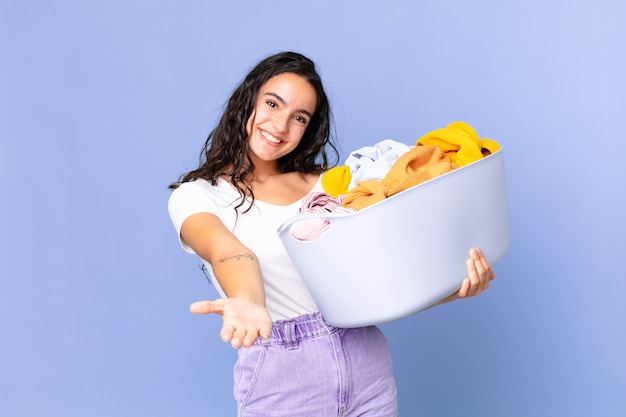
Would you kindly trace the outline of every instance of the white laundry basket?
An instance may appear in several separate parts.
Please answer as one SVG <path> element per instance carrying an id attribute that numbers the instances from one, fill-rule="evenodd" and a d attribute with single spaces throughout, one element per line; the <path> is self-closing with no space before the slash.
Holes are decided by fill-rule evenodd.
<path id="1" fill-rule="evenodd" d="M 467 273 L 466 261 L 471 247 L 480 247 L 487 259 L 492 265 L 502 257 L 510 245 L 510 234 L 503 154 L 501 150 L 486 157 L 394 195 L 382 201 L 350 214 L 330 214 L 323 217 L 330 222 L 330 228 L 321 238 L 311 241 L 300 241 L 289 235 L 289 227 L 301 218 L 290 219 L 278 231 L 281 240 L 326 320 L 337 327 L 357 327 L 393 321 L 423 310 L 458 290 Z"/>

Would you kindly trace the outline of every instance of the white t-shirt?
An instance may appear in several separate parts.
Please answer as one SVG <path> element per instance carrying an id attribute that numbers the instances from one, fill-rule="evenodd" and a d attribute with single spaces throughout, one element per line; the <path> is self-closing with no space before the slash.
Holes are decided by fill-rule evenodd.
<path id="1" fill-rule="evenodd" d="M 207 212 L 216 215 L 224 224 L 242 243 L 253 251 L 259 260 L 265 288 L 266 306 L 273 321 L 292 318 L 301 315 L 316 312 L 318 308 L 287 253 L 277 233 L 278 228 L 288 219 L 297 213 L 301 205 L 302 199 L 287 206 L 279 206 L 256 200 L 252 208 L 246 213 L 241 212 L 248 207 L 245 203 L 237 218 L 234 208 L 240 201 L 240 196 L 237 190 L 225 180 L 220 178 L 216 186 L 212 186 L 208 181 L 201 179 L 184 183 L 172 192 L 168 204 L 169 215 L 178 234 L 179 240 L 184 250 L 190 253 L 196 253 L 180 238 L 180 230 L 185 219 L 194 213 Z M 212 281 L 221 297 L 227 297 L 215 277 Z M 320 180 L 311 191 L 324 192 Z M 212 272 L 211 266 L 207 261 L 202 260 L 208 270 Z"/>

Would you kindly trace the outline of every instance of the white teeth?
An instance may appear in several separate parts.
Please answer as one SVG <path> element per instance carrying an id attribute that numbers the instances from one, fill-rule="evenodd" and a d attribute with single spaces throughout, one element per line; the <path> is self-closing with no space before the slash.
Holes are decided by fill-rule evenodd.
<path id="1" fill-rule="evenodd" d="M 261 133 L 265 139 L 266 139 L 269 141 L 277 144 L 281 142 L 281 140 L 275 138 L 268 133 L 264 131 L 261 132 Z"/>

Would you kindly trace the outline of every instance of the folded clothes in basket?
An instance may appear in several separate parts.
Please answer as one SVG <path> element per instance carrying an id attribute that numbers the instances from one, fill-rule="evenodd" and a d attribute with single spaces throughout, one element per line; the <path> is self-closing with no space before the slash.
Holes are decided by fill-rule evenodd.
<path id="1" fill-rule="evenodd" d="M 381 180 L 387 173 L 400 156 L 409 151 L 411 147 L 403 143 L 395 141 L 391 139 L 386 139 L 377 143 L 373 146 L 365 146 L 351 152 L 343 165 L 332 168 L 322 175 L 322 185 L 326 193 L 334 197 L 345 194 L 356 186 L 359 181 L 368 180 Z"/>
<path id="2" fill-rule="evenodd" d="M 373 146 L 366 146 L 351 152 L 347 158 L 344 165 L 349 169 L 350 175 L 348 189 L 354 188 L 359 181 L 368 180 L 381 180 L 386 174 L 399 157 L 409 151 L 412 148 L 407 144 L 390 139 L 386 139 L 377 143 Z"/>
<path id="3" fill-rule="evenodd" d="M 461 121 L 455 121 L 442 128 L 434 130 L 420 137 L 413 148 L 390 139 L 383 140 L 372 147 L 364 147 L 352 152 L 344 165 L 332 168 L 322 175 L 322 185 L 326 193 L 334 197 L 345 194 L 349 194 L 364 181 L 382 181 L 383 184 L 369 182 L 344 200 L 343 205 L 360 209 L 375 202 L 455 168 L 469 164 L 500 149 L 500 145 L 491 139 L 481 138 L 469 124 Z M 446 164 L 439 155 L 432 155 L 427 151 L 419 147 L 437 146 L 453 164 Z M 362 201 L 358 203 L 352 203 L 357 198 Z M 363 200 L 363 195 L 368 195 L 367 200 Z"/>
<path id="4" fill-rule="evenodd" d="M 341 205 L 359 210 L 385 199 L 395 194 L 455 169 L 455 165 L 449 157 L 437 146 L 418 146 L 401 156 L 393 165 L 387 174 L 380 181 L 372 180 L 361 181 L 345 195 Z"/>
<path id="5" fill-rule="evenodd" d="M 451 122 L 447 127 L 434 130 L 419 138 L 413 148 L 387 138 L 372 147 L 363 147 L 351 153 L 344 165 L 333 168 L 324 173 L 321 180 L 325 193 L 313 193 L 304 200 L 300 212 L 349 213 L 339 208 L 357 211 L 384 200 L 393 195 L 482 158 L 500 149 L 500 144 L 490 139 L 481 139 L 472 127 L 463 121 Z M 290 234 L 298 240 L 312 240 L 321 237 L 330 224 L 320 216 L 307 218 L 295 223 L 290 230 Z"/>
<path id="6" fill-rule="evenodd" d="M 311 192 L 305 198 L 298 213 L 315 213 L 326 214 L 331 213 L 342 214 L 350 213 L 356 211 L 355 209 L 342 207 L 341 203 L 344 196 L 337 197 L 333 197 L 325 193 L 315 192 Z M 312 216 L 309 218 L 305 218 L 293 224 L 289 232 L 291 236 L 301 241 L 314 240 L 322 236 L 327 230 L 331 223 L 322 217 L 316 217 Z"/>
<path id="7" fill-rule="evenodd" d="M 416 141 L 416 145 L 430 145 L 439 146 L 454 163 L 458 168 L 478 160 L 500 149 L 500 145 L 496 142 L 490 139 L 485 138 L 481 139 L 475 131 L 469 124 L 459 121 L 448 124 L 447 128 L 442 128 L 434 130 L 421 137 Z"/>

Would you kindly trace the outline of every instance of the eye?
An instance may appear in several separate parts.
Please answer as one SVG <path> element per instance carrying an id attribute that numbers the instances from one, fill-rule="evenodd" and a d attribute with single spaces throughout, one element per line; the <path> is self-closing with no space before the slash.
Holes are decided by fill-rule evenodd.
<path id="1" fill-rule="evenodd" d="M 273 101 L 269 100 L 267 101 L 266 102 L 266 103 L 269 107 L 274 108 L 278 107 L 277 106 L 277 104 Z"/>
<path id="2" fill-rule="evenodd" d="M 305 117 L 301 116 L 295 116 L 295 120 L 299 123 L 303 124 L 307 124 L 308 122 L 308 121 Z"/>

